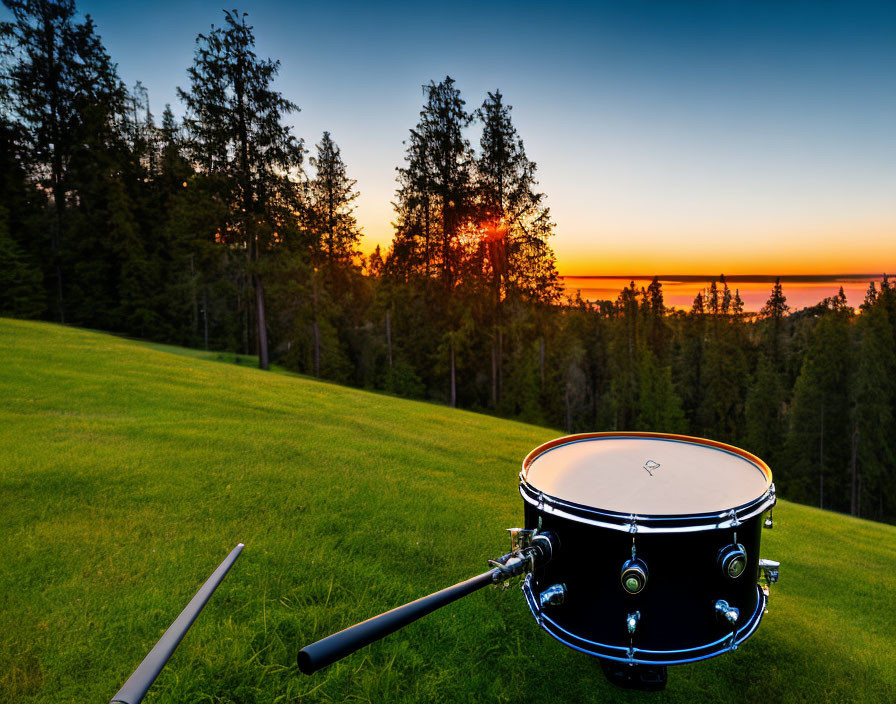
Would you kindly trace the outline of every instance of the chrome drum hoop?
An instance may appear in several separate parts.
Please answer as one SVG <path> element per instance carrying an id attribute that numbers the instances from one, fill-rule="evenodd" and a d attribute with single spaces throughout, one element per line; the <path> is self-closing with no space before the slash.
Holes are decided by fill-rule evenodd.
<path id="1" fill-rule="evenodd" d="M 776 492 L 774 483 L 761 495 L 752 501 L 722 512 L 660 516 L 626 514 L 604 510 L 558 499 L 536 489 L 526 482 L 522 471 L 519 476 L 519 490 L 523 500 L 540 511 L 576 522 L 628 533 L 684 533 L 735 528 L 745 521 L 776 505 Z"/>
<path id="2" fill-rule="evenodd" d="M 655 665 L 673 665 L 690 663 L 714 657 L 736 649 L 743 642 L 753 634 L 758 627 L 767 606 L 767 598 L 760 586 L 756 586 L 758 596 L 756 608 L 744 625 L 731 633 L 713 642 L 691 648 L 675 650 L 650 650 L 600 643 L 579 637 L 565 629 L 544 613 L 539 606 L 531 587 L 532 575 L 527 575 L 522 586 L 529 609 L 539 625 L 556 640 L 573 649 L 595 657 L 632 664 Z"/>

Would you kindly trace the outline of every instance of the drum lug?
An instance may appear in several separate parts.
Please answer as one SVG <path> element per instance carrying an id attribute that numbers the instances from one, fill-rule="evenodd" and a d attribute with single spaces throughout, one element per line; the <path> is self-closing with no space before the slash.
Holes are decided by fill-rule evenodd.
<path id="1" fill-rule="evenodd" d="M 773 509 L 776 503 L 776 488 L 774 483 L 772 483 L 768 491 L 768 496 L 771 501 L 771 505 L 769 509 L 768 514 L 764 521 L 764 527 L 768 529 L 772 529 L 774 525 L 773 518 Z"/>
<path id="2" fill-rule="evenodd" d="M 546 589 L 540 594 L 539 599 L 540 606 L 543 608 L 550 606 L 561 606 L 565 601 L 567 592 L 565 584 L 554 584 Z"/>
<path id="3" fill-rule="evenodd" d="M 733 626 L 737 623 L 739 616 L 739 609 L 729 605 L 727 601 L 719 599 L 715 603 L 714 608 L 718 618 Z"/>
<path id="4" fill-rule="evenodd" d="M 629 613 L 626 618 L 627 631 L 630 636 L 634 635 L 637 629 L 638 624 L 641 618 L 640 611 L 636 611 L 633 613 Z"/>

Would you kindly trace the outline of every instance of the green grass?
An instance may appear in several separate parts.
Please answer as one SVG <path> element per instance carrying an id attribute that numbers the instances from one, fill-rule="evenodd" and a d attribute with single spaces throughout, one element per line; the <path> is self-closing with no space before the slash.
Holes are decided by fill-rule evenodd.
<path id="1" fill-rule="evenodd" d="M 146 348 L 190 357 L 196 359 L 224 362 L 251 368 L 258 368 L 258 357 L 254 355 L 248 355 L 229 352 L 224 352 L 187 348 L 152 342 L 133 340 L 131 341 Z M 270 364 L 270 371 L 286 372 L 286 368 L 276 364 Z"/>
<path id="2" fill-rule="evenodd" d="M 296 673 L 296 650 L 319 637 L 484 570 L 485 559 L 505 551 L 505 527 L 521 523 L 522 503 L 515 486 L 519 462 L 532 447 L 556 434 L 542 428 L 204 359 L 109 336 L 46 324 L 0 320 L 0 702 L 107 702 L 212 570 L 240 540 L 247 548 L 149 693 L 147 702 L 739 702 L 896 702 L 896 528 L 780 501 L 774 530 L 764 532 L 763 555 L 782 561 L 781 580 L 773 591 L 770 612 L 756 635 L 736 652 L 702 663 L 670 669 L 668 689 L 660 694 L 630 693 L 607 685 L 596 662 L 562 646 L 535 627 L 519 591 L 482 590 L 309 678 Z"/>

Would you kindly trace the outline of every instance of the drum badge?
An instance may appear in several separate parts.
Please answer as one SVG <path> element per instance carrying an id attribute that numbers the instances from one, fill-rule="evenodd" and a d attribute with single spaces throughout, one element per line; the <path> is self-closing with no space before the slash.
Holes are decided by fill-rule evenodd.
<path id="1" fill-rule="evenodd" d="M 652 460 L 648 460 L 644 463 L 643 468 L 653 477 L 653 470 L 654 470 L 660 467 L 660 464 Z"/>

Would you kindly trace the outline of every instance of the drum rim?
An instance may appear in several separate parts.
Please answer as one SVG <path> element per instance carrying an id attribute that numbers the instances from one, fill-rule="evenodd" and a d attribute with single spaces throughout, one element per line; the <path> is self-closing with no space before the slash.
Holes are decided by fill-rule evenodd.
<path id="1" fill-rule="evenodd" d="M 524 500 L 539 509 L 575 521 L 630 532 L 679 532 L 736 527 L 743 521 L 760 513 L 776 503 L 776 493 L 771 470 L 766 462 L 755 455 L 735 446 L 708 439 L 678 434 L 637 431 L 607 431 L 568 435 L 553 439 L 533 449 L 524 459 L 519 477 L 519 490 Z M 629 437 L 679 441 L 724 451 L 743 457 L 764 474 L 766 481 L 765 492 L 743 504 L 718 511 L 687 514 L 642 514 L 624 513 L 568 501 L 545 493 L 528 482 L 526 476 L 532 462 L 546 452 L 564 444 L 592 439 L 605 439 L 615 437 Z"/>
<path id="2" fill-rule="evenodd" d="M 528 606 L 537 623 L 552 637 L 568 647 L 593 656 L 631 664 L 660 665 L 673 665 L 699 661 L 718 656 L 735 649 L 756 631 L 761 621 L 768 603 L 767 598 L 760 586 L 756 585 L 758 596 L 756 607 L 751 616 L 743 625 L 722 638 L 712 642 L 688 648 L 669 650 L 653 650 L 615 645 L 591 641 L 566 630 L 547 615 L 538 605 L 531 583 L 532 575 L 527 575 L 523 584 L 523 591 Z"/>

